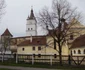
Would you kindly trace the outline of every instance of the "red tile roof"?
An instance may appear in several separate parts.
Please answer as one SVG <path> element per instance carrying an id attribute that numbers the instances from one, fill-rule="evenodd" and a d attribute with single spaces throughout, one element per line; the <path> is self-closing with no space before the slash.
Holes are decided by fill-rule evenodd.
<path id="1" fill-rule="evenodd" d="M 33 37 L 32 42 L 30 40 L 26 40 L 22 42 L 19 44 L 18 45 L 18 46 L 22 46 L 35 45 L 46 45 L 46 37 L 43 37 L 39 38 L 34 38 Z"/>
<path id="2" fill-rule="evenodd" d="M 85 35 L 81 35 L 81 36 L 75 39 L 72 44 L 71 49 L 74 48 L 80 48 L 85 46 Z"/>
<path id="3" fill-rule="evenodd" d="M 7 28 L 5 31 L 1 36 L 13 36 Z"/>

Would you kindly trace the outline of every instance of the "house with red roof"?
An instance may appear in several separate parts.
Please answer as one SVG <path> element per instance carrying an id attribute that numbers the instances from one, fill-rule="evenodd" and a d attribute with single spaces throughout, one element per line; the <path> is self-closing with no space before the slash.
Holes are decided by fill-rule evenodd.
<path id="1" fill-rule="evenodd" d="M 70 50 L 72 55 L 81 56 L 85 56 L 85 34 L 83 35 L 82 35 L 75 39 L 72 44 Z"/>

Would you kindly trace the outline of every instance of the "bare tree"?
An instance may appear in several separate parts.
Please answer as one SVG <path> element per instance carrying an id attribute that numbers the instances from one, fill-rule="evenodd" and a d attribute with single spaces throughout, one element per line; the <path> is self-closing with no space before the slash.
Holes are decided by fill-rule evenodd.
<path id="1" fill-rule="evenodd" d="M 0 21 L 2 17 L 5 13 L 4 9 L 5 9 L 6 6 L 5 1 L 6 0 L 0 0 Z M 0 39 L 0 50 L 2 53 L 2 43 Z"/>
<path id="2" fill-rule="evenodd" d="M 3 14 L 5 13 L 4 8 L 6 7 L 5 2 L 5 0 L 0 0 L 0 19 L 1 19 Z"/>
<path id="3" fill-rule="evenodd" d="M 72 8 L 70 3 L 68 2 L 66 1 L 68 0 L 53 0 L 52 3 L 52 8 L 50 11 L 46 6 L 39 14 L 39 19 L 38 19 L 41 24 L 43 27 L 44 28 L 48 31 L 50 35 L 54 40 L 54 49 L 56 49 L 56 45 L 57 43 L 58 47 L 59 52 L 58 50 L 59 53 L 60 65 L 62 65 L 62 47 L 66 42 L 69 38 L 69 35 L 73 34 L 75 32 L 72 32 L 71 27 L 75 25 L 77 23 L 79 23 L 81 16 L 81 14 L 77 12 L 77 10 L 75 7 L 74 9 Z M 76 19 L 76 22 L 75 20 L 73 21 L 71 20 Z"/>
<path id="4" fill-rule="evenodd" d="M 4 36 L 2 39 L 2 50 L 4 51 L 2 51 L 5 55 L 6 50 L 9 50 L 10 42 L 10 37 L 8 36 Z"/>

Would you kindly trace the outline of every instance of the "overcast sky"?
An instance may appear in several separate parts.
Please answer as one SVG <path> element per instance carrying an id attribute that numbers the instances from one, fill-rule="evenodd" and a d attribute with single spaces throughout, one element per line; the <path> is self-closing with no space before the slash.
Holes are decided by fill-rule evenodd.
<path id="1" fill-rule="evenodd" d="M 2 20 L 0 24 L 0 34 L 2 34 L 7 27 L 13 35 L 16 36 L 24 36 L 26 33 L 26 20 L 29 14 L 30 14 L 31 6 L 33 6 L 34 13 L 36 14 L 45 6 L 51 7 L 51 4 L 52 0 L 6 0 L 6 5 L 7 5 L 5 9 L 6 12 L 2 19 Z M 85 0 L 68 0 L 72 5 L 73 7 L 77 7 L 79 11 L 83 13 L 85 16 L 85 8 L 84 10 L 85 6 Z M 38 31 L 41 30 L 39 26 L 38 28 Z"/>

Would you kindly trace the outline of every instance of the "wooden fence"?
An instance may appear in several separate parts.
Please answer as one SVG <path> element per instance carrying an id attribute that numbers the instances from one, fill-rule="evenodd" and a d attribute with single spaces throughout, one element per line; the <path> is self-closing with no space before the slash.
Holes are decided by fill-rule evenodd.
<path id="1" fill-rule="evenodd" d="M 24 63 L 32 63 L 30 64 L 39 63 L 46 63 L 51 65 L 59 63 L 59 55 L 53 54 L 55 55 L 48 55 L 34 54 L 3 54 L 5 55 L 1 54 L 0 55 L 0 61 L 5 62 L 6 61 L 13 62 L 13 61 L 17 63 L 23 62 Z M 70 56 L 64 55 L 63 54 L 62 59 L 63 64 L 76 65 L 85 65 L 85 56 L 72 56 L 68 55 Z"/>

